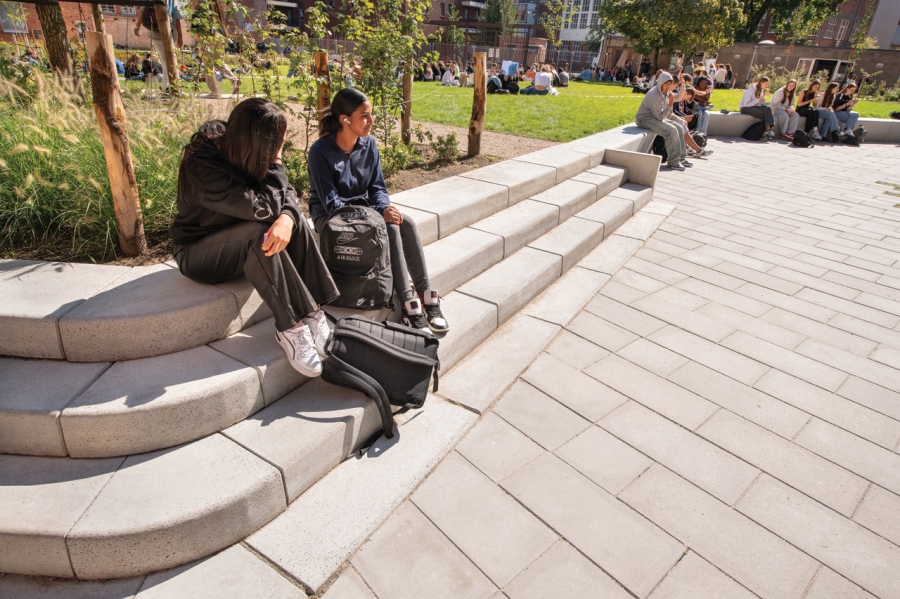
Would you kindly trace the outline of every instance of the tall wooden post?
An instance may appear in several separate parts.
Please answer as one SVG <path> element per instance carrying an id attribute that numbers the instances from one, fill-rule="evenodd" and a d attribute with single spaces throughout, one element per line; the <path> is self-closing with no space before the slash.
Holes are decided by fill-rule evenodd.
<path id="1" fill-rule="evenodd" d="M 169 82 L 169 86 L 176 90 L 180 89 L 180 74 L 178 68 L 177 55 L 171 32 L 172 32 L 168 9 L 166 4 L 155 4 L 154 8 L 159 29 L 159 33 L 164 51 L 164 56 L 160 57 L 162 59 L 168 75 Z"/>
<path id="2" fill-rule="evenodd" d="M 126 119 L 115 66 L 112 37 L 106 33 L 85 32 L 87 53 L 89 58 L 94 110 L 98 119 L 107 167 L 117 226 L 120 247 L 126 256 L 135 256 L 145 254 L 147 250 L 136 180 L 126 130 Z"/>
<path id="3" fill-rule="evenodd" d="M 472 157 L 480 154 L 481 139 L 483 129 L 486 110 L 486 52 L 474 52 L 474 89 L 472 115 L 469 126 L 468 141 L 468 156 Z"/>
<path id="4" fill-rule="evenodd" d="M 92 4 L 92 12 L 95 30 L 102 33 L 106 33 L 104 18 L 99 4 Z"/>
<path id="5" fill-rule="evenodd" d="M 411 129 L 411 110 L 413 75 L 411 71 L 404 72 L 402 81 L 403 89 L 403 100 L 401 116 L 401 131 L 403 143 L 409 145 L 411 141 L 412 134 Z"/>
<path id="6" fill-rule="evenodd" d="M 321 129 L 321 122 L 325 114 L 326 109 L 330 106 L 330 101 L 331 97 L 330 90 L 330 75 L 328 65 L 328 56 L 327 52 L 316 52 L 314 55 L 316 76 L 318 80 L 317 109 L 317 119 L 319 123 L 319 129 Z"/>

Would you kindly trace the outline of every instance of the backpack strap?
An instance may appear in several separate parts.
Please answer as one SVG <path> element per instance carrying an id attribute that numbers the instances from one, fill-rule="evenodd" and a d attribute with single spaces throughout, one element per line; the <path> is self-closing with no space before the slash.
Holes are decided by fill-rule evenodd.
<path id="1" fill-rule="evenodd" d="M 390 404 L 385 392 L 379 383 L 366 374 L 333 355 L 326 357 L 326 363 L 331 362 L 323 370 L 323 378 L 329 382 L 359 390 L 375 402 L 381 415 L 383 432 L 386 438 L 393 438 L 394 422 Z"/>

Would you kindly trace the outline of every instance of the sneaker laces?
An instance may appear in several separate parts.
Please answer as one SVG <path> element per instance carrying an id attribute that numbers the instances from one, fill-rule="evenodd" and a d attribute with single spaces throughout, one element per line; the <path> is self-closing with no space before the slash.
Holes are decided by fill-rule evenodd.
<path id="1" fill-rule="evenodd" d="M 326 355 L 325 351 L 329 337 L 331 333 L 331 328 L 323 310 L 319 309 L 311 313 L 302 319 L 305 324 L 309 327 L 311 334 L 318 352 L 322 356 Z"/>

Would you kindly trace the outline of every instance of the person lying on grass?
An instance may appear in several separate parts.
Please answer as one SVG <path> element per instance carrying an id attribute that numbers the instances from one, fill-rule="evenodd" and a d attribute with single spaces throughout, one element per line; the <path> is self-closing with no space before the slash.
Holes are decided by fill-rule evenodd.
<path id="1" fill-rule="evenodd" d="M 274 315 L 277 340 L 284 350 L 292 367 L 308 377 L 320 376 L 330 329 L 320 305 L 333 301 L 340 296 L 301 209 L 296 192 L 288 180 L 281 160 L 287 125 L 286 116 L 273 102 L 260 98 L 250 98 L 236 105 L 226 123 L 217 119 L 203 124 L 184 149 L 178 175 L 177 214 L 169 231 L 174 243 L 174 257 L 182 274 L 199 283 L 216 284 L 244 274 Z"/>

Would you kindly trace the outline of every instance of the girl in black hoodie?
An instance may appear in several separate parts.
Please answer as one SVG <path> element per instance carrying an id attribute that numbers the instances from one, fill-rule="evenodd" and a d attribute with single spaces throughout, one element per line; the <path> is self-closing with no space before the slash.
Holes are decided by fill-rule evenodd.
<path id="1" fill-rule="evenodd" d="M 213 121 L 204 123 L 185 148 L 179 170 L 176 217 L 170 231 L 174 244 L 175 259 L 182 274 L 199 283 L 215 284 L 244 273 L 274 315 L 277 340 L 285 351 L 292 366 L 307 377 L 320 376 L 329 327 L 320 306 L 336 299 L 339 293 L 323 260 L 301 209 L 296 192 L 287 179 L 281 157 L 286 131 L 286 117 L 272 102 L 258 98 L 250 98 L 236 105 L 227 122 Z"/>

